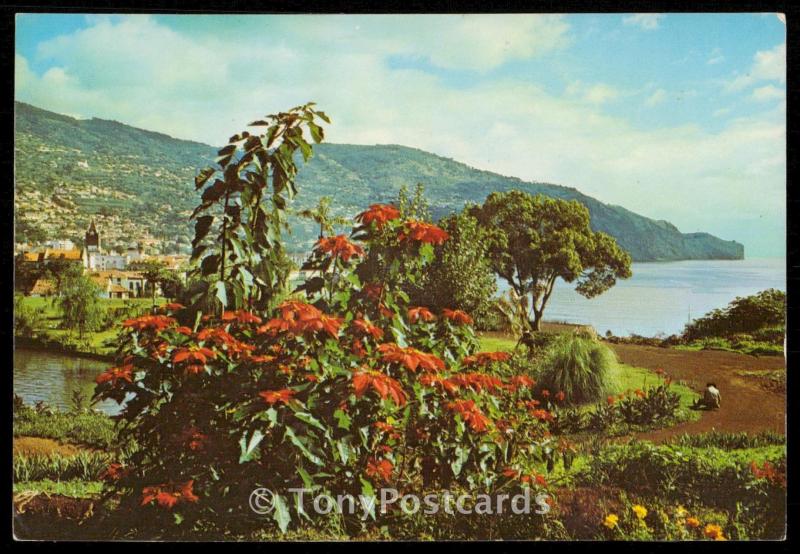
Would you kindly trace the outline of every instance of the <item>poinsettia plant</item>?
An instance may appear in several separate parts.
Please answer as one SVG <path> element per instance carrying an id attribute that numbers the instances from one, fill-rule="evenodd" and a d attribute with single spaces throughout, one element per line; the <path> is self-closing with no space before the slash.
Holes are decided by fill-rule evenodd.
<path id="1" fill-rule="evenodd" d="M 280 299 L 269 285 L 247 293 L 245 272 L 251 273 L 255 283 L 271 283 L 245 262 L 215 274 L 227 291 L 229 277 L 246 300 L 226 309 L 203 312 L 168 303 L 156 313 L 122 322 L 118 363 L 97 379 L 96 397 L 125 403 L 120 415 L 122 443 L 137 445 L 134 453 L 105 473 L 111 489 L 119 494 L 123 507 L 146 516 L 151 525 L 182 529 L 264 524 L 247 506 L 251 490 L 264 487 L 272 492 L 272 517 L 281 530 L 315 520 L 315 514 L 292 488 L 318 493 L 375 497 L 379 488 L 448 487 L 454 482 L 485 493 L 508 485 L 546 487 L 544 480 L 528 472 L 524 460 L 546 439 L 547 410 L 538 406 L 532 378 L 510 372 L 507 353 L 479 352 L 470 314 L 455 310 L 432 311 L 426 306 L 412 306 L 398 284 L 418 280 L 433 257 L 433 246 L 449 239 L 447 233 L 432 223 L 405 219 L 394 205 L 374 205 L 356 217 L 352 234 L 320 238 L 302 269 L 307 277 L 292 295 Z M 293 172 L 284 172 L 280 186 L 292 188 Z M 194 243 L 202 244 L 207 230 L 201 225 Z"/>

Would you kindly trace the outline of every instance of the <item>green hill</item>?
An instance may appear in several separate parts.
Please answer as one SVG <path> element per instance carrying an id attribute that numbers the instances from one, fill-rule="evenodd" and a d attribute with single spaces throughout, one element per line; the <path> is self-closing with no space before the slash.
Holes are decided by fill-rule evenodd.
<path id="1" fill-rule="evenodd" d="M 91 217 L 95 219 L 108 247 L 122 247 L 134 240 L 149 239 L 164 252 L 186 251 L 192 234 L 187 218 L 198 199 L 191 181 L 198 168 L 207 165 L 216 152 L 214 147 L 99 119 L 79 120 L 17 102 L 15 106 L 16 242 L 62 237 L 80 241 Z M 693 259 L 743 259 L 743 246 L 733 241 L 724 241 L 706 233 L 681 234 L 671 223 L 646 218 L 618 206 L 608 205 L 568 187 L 524 181 L 472 168 L 459 162 L 416 149 L 394 145 L 365 146 L 323 143 L 315 148 L 315 157 L 299 172 L 297 208 L 314 205 L 321 195 L 332 196 L 336 213 L 350 217 L 371 203 L 392 200 L 401 186 L 423 183 L 435 217 L 461 208 L 466 202 L 481 202 L 491 191 L 517 189 L 583 202 L 591 212 L 592 228 L 610 233 L 638 261 Z M 300 220 L 293 222 L 292 248 L 300 251 L 309 248 L 317 236 L 314 224 Z"/>

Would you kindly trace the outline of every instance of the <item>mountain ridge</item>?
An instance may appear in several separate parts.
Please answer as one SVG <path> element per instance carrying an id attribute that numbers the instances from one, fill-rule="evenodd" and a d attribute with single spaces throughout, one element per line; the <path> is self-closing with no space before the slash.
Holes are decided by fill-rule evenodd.
<path id="1" fill-rule="evenodd" d="M 191 238 L 191 225 L 185 218 L 198 200 L 191 180 L 198 169 L 212 162 L 217 148 L 101 118 L 77 119 L 15 101 L 16 234 L 24 239 L 68 237 L 80 241 L 89 219 L 96 218 L 111 244 L 123 244 L 135 236 L 163 243 L 163 251 L 185 251 Z M 332 196 L 336 215 L 353 216 L 371 203 L 393 200 L 401 186 L 423 182 L 435 218 L 459 209 L 469 202 L 481 202 L 491 191 L 518 189 L 581 202 L 589 208 L 593 228 L 611 234 L 635 261 L 666 261 L 692 259 L 741 259 L 745 255 L 742 244 L 723 240 L 708 233 L 681 233 L 671 222 L 647 218 L 623 207 L 604 203 L 572 187 L 520 179 L 474 168 L 467 164 L 416 148 L 399 145 L 362 145 L 323 143 L 314 147 L 314 157 L 299 170 L 297 208 L 313 206 L 321 195 Z M 296 250 L 308 250 L 316 238 L 316 227 L 312 222 L 294 219 L 289 243 Z"/>

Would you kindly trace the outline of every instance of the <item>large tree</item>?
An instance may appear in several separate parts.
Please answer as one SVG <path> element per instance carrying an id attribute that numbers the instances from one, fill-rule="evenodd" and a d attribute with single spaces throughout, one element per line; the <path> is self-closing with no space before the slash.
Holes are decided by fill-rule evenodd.
<path id="1" fill-rule="evenodd" d="M 413 303 L 440 311 L 445 308 L 462 310 L 472 315 L 479 328 L 487 324 L 487 318 L 490 312 L 491 299 L 496 291 L 496 279 L 487 258 L 487 244 L 484 231 L 475 218 L 462 212 L 447 216 L 438 222 L 439 226 L 449 233 L 450 238 L 442 244 L 435 247 L 433 261 L 419 284 L 410 291 Z"/>
<path id="2" fill-rule="evenodd" d="M 595 297 L 613 286 L 618 278 L 631 277 L 631 257 L 619 247 L 614 239 L 605 233 L 591 231 L 588 208 L 576 201 L 569 201 L 513 190 L 491 193 L 482 206 L 472 206 L 469 211 L 487 232 L 488 254 L 493 270 L 504 279 L 520 298 L 530 297 L 533 319 L 529 323 L 534 331 L 539 331 L 544 311 L 558 277 L 568 283 L 577 282 L 576 291 L 587 298 Z"/>
<path id="3" fill-rule="evenodd" d="M 99 288 L 91 279 L 80 273 L 69 273 L 63 280 L 62 286 L 56 299 L 56 303 L 61 312 L 64 326 L 68 329 L 78 331 L 79 337 L 83 338 L 84 333 L 98 328 L 102 323 L 104 311 L 99 299 Z"/>

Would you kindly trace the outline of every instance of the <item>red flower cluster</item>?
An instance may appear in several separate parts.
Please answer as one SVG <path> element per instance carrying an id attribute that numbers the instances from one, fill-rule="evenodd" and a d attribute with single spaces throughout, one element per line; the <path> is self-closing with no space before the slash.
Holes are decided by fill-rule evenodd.
<path id="1" fill-rule="evenodd" d="M 315 245 L 315 249 L 323 253 L 329 254 L 335 257 L 339 257 L 346 262 L 355 256 L 363 256 L 364 252 L 363 248 L 349 241 L 345 235 L 338 235 L 333 237 L 320 238 Z"/>
<path id="2" fill-rule="evenodd" d="M 239 310 L 235 311 L 224 311 L 220 319 L 224 322 L 230 322 L 235 321 L 240 324 L 248 324 L 252 323 L 256 324 L 260 324 L 262 321 L 260 317 L 252 313 L 245 310 Z"/>
<path id="3" fill-rule="evenodd" d="M 427 374 L 420 377 L 420 383 L 426 386 L 433 387 L 441 387 L 446 392 L 451 395 L 453 395 L 459 390 L 460 386 L 452 379 L 438 375 Z"/>
<path id="4" fill-rule="evenodd" d="M 354 319 L 352 324 L 356 331 L 365 335 L 371 335 L 375 340 L 379 340 L 384 336 L 384 331 L 380 328 L 374 325 L 368 321 L 361 319 Z"/>
<path id="5" fill-rule="evenodd" d="M 441 244 L 449 239 L 449 233 L 435 225 L 418 221 L 409 221 L 405 223 L 404 231 L 398 234 L 399 241 L 413 240 L 419 242 L 431 244 Z"/>
<path id="6" fill-rule="evenodd" d="M 169 303 L 165 304 L 160 307 L 160 311 L 163 313 L 175 312 L 181 310 L 185 308 L 183 304 L 172 302 L 174 303 Z"/>
<path id="7" fill-rule="evenodd" d="M 326 315 L 316 307 L 300 301 L 287 301 L 278 306 L 282 317 L 272 319 L 257 329 L 259 333 L 265 333 L 288 332 L 295 335 L 324 331 L 334 338 L 338 337 L 339 329 L 343 321 L 342 319 Z"/>
<path id="8" fill-rule="evenodd" d="M 449 379 L 460 386 L 471 389 L 476 392 L 489 391 L 497 391 L 503 389 L 504 385 L 501 379 L 497 377 L 477 372 L 470 372 L 472 373 L 458 374 L 454 375 Z"/>
<path id="9" fill-rule="evenodd" d="M 360 398 L 366 391 L 368 387 L 372 387 L 379 395 L 382 399 L 391 398 L 397 406 L 401 406 L 405 405 L 407 401 L 407 397 L 400 383 L 394 379 L 378 371 L 365 370 L 353 374 L 353 384 L 355 391 L 355 395 Z"/>
<path id="10" fill-rule="evenodd" d="M 193 493 L 193 480 L 190 480 L 182 484 L 164 484 L 146 487 L 143 489 L 141 506 L 151 503 L 154 499 L 161 506 L 170 509 L 179 503 L 184 503 L 189 502 L 194 503 L 200 499 Z"/>
<path id="11" fill-rule="evenodd" d="M 491 422 L 483 413 L 473 400 L 460 400 L 447 403 L 447 408 L 461 416 L 465 423 L 469 425 L 474 432 L 485 432 Z"/>
<path id="12" fill-rule="evenodd" d="M 515 479 L 519 478 L 522 483 L 529 483 L 534 482 L 541 486 L 546 487 L 547 483 L 543 475 L 537 474 L 522 474 L 521 471 L 508 467 L 503 470 L 502 474 L 506 477 Z"/>
<path id="13" fill-rule="evenodd" d="M 402 437 L 401 433 L 396 430 L 395 427 L 387 422 L 382 421 L 378 421 L 373 424 L 375 428 L 382 432 L 386 433 L 389 439 L 398 439 Z"/>
<path id="14" fill-rule="evenodd" d="M 479 352 L 477 354 L 463 358 L 462 364 L 466 366 L 475 365 L 486 365 L 493 362 L 503 362 L 507 361 L 512 357 L 508 352 Z"/>
<path id="15" fill-rule="evenodd" d="M 228 332 L 223 327 L 210 327 L 202 330 L 198 332 L 197 337 L 198 341 L 209 341 L 220 347 L 224 347 L 229 354 L 237 355 L 252 352 L 255 348 L 255 346 L 240 341 Z"/>
<path id="16" fill-rule="evenodd" d="M 443 361 L 434 355 L 422 352 L 411 347 L 403 348 L 393 343 L 385 343 L 378 346 L 378 350 L 382 355 L 382 361 L 389 363 L 398 363 L 412 371 L 417 371 L 418 368 L 429 372 L 446 369 Z"/>
<path id="17" fill-rule="evenodd" d="M 473 324 L 473 319 L 465 312 L 461 310 L 451 310 L 446 308 L 442 310 L 442 315 L 449 320 L 459 325 L 469 325 Z"/>
<path id="18" fill-rule="evenodd" d="M 543 409 L 535 409 L 530 411 L 531 415 L 537 419 L 541 421 L 552 421 L 554 418 L 551 412 L 547 410 Z"/>
<path id="19" fill-rule="evenodd" d="M 208 439 L 208 435 L 201 433 L 196 427 L 191 426 L 178 435 L 178 443 L 186 446 L 189 450 L 196 451 L 204 449 L 206 443 Z"/>
<path id="20" fill-rule="evenodd" d="M 286 404 L 293 398 L 296 393 L 294 390 L 288 389 L 283 389 L 275 391 L 269 390 L 259 392 L 259 396 L 263 398 L 266 403 L 271 405 L 279 402 L 285 404 Z"/>
<path id="21" fill-rule="evenodd" d="M 177 321 L 173 318 L 165 315 L 146 315 L 136 318 L 128 319 L 123 322 L 122 326 L 139 331 L 148 330 L 152 330 L 158 332 L 162 331 L 175 325 Z"/>
<path id="22" fill-rule="evenodd" d="M 756 479 L 765 479 L 772 483 L 777 485 L 786 486 L 786 482 L 785 475 L 781 474 L 775 466 L 768 461 L 764 461 L 762 466 L 760 468 L 755 461 L 751 461 L 750 467 L 751 471 Z"/>
<path id="23" fill-rule="evenodd" d="M 209 348 L 197 346 L 183 347 L 176 349 L 173 353 L 172 360 L 174 364 L 178 364 L 188 362 L 186 368 L 187 372 L 195 374 L 199 373 L 203 371 L 208 360 L 216 358 L 216 353 Z"/>
<path id="24" fill-rule="evenodd" d="M 119 463 L 113 462 L 102 472 L 100 474 L 98 478 L 105 481 L 114 481 L 118 480 L 127 474 L 129 470 Z"/>
<path id="25" fill-rule="evenodd" d="M 394 206 L 382 204 L 374 204 L 369 207 L 369 209 L 357 215 L 355 220 L 364 225 L 369 225 L 374 222 L 379 230 L 381 228 L 389 221 L 400 218 L 400 211 Z"/>
<path id="26" fill-rule="evenodd" d="M 510 378 L 509 388 L 512 390 L 516 390 L 518 388 L 532 388 L 536 383 L 533 379 L 525 375 L 516 375 Z"/>
<path id="27" fill-rule="evenodd" d="M 411 323 L 415 323 L 420 320 L 425 322 L 429 322 L 434 321 L 436 317 L 428 308 L 424 307 L 413 307 L 408 309 L 408 318 Z"/>
<path id="28" fill-rule="evenodd" d="M 385 482 L 389 483 L 393 470 L 393 465 L 389 460 L 385 459 L 378 460 L 374 459 L 367 462 L 366 474 L 371 477 L 380 478 Z"/>
<path id="29" fill-rule="evenodd" d="M 132 375 L 133 365 L 129 363 L 124 363 L 122 366 L 110 368 L 106 371 L 97 376 L 95 380 L 98 385 L 109 381 L 115 386 L 120 379 L 132 384 Z"/>

